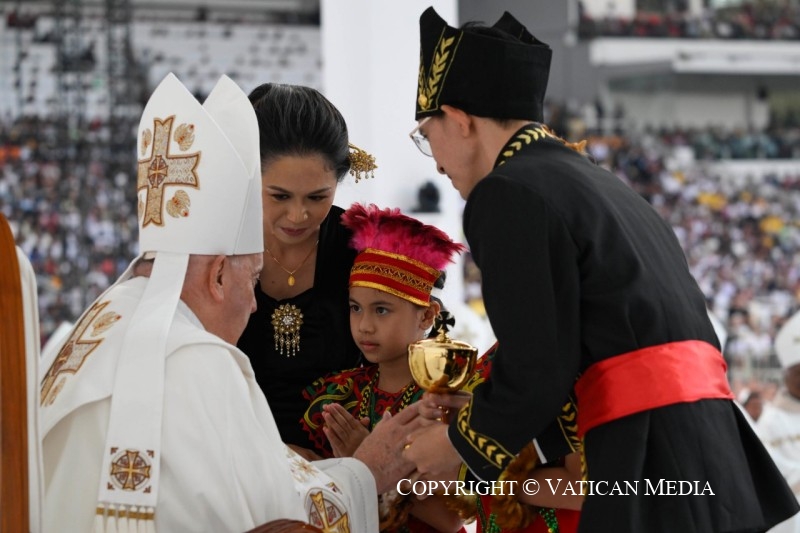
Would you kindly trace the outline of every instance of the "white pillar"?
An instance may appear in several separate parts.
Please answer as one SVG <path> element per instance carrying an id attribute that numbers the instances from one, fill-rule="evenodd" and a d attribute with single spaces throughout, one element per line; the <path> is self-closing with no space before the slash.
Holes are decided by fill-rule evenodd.
<path id="1" fill-rule="evenodd" d="M 425 181 L 432 180 L 438 185 L 443 197 L 456 195 L 447 179 L 437 174 L 433 160 L 421 154 L 407 135 L 416 124 L 414 118 L 419 56 L 419 16 L 431 4 L 431 0 L 321 0 L 322 91 L 342 112 L 348 124 L 351 141 L 375 155 L 378 166 L 375 179 L 355 184 L 348 178 L 339 187 L 337 203 L 346 207 L 352 201 L 371 201 L 402 208 L 405 212 L 415 207 L 417 190 Z M 446 21 L 456 21 L 456 0 L 436 1 L 436 10 Z"/>
<path id="2" fill-rule="evenodd" d="M 448 179 L 436 171 L 434 160 L 420 153 L 407 134 L 417 125 L 414 116 L 419 63 L 419 17 L 431 4 L 450 25 L 458 26 L 457 0 L 321 0 L 322 92 L 339 108 L 347 122 L 351 141 L 374 155 L 378 166 L 374 179 L 362 180 L 357 184 L 349 176 L 337 188 L 336 204 L 345 208 L 354 202 L 374 203 L 381 207 L 398 207 L 405 213 L 437 226 L 458 242 L 464 242 L 462 227 L 463 201 Z M 443 298 L 446 305 L 463 307 L 463 262 L 459 261 L 447 269 L 448 276 Z M 418 214 L 411 212 L 417 205 L 417 191 L 428 180 L 439 188 L 441 214 Z M 459 311 L 454 314 L 459 321 Z"/>

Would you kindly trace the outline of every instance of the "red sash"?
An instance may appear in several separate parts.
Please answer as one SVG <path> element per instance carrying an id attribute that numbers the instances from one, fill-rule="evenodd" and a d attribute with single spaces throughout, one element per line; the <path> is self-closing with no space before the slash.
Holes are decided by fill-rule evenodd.
<path id="1" fill-rule="evenodd" d="M 703 399 L 734 399 L 726 375 L 726 364 L 719 351 L 713 346 L 703 341 L 692 340 L 676 342 L 649 347 L 606 359 L 589 367 L 576 383 L 575 390 L 578 402 L 578 433 L 580 437 L 596 426 L 636 413 L 678 403 L 691 402 Z"/>

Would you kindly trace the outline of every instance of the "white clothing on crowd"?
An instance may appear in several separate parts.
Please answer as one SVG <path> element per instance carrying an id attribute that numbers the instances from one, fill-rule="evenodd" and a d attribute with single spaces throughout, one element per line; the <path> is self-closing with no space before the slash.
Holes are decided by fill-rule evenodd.
<path id="1" fill-rule="evenodd" d="M 786 479 L 795 495 L 800 502 L 800 399 L 794 398 L 783 388 L 772 402 L 765 404 L 762 414 L 756 425 L 759 434 L 773 458 L 776 464 Z M 795 516 L 770 530 L 773 533 L 800 533 L 800 514 Z"/>
<path id="2" fill-rule="evenodd" d="M 773 401 L 765 405 L 762 414 L 757 423 L 758 433 L 796 496 L 800 502 L 800 399 L 793 396 L 787 389 L 783 387 Z M 776 337 L 775 345 L 776 353 L 785 371 L 794 366 L 800 364 L 800 313 L 795 313 L 782 327 Z M 795 516 L 771 529 L 771 533 L 800 533 L 800 514 Z"/>

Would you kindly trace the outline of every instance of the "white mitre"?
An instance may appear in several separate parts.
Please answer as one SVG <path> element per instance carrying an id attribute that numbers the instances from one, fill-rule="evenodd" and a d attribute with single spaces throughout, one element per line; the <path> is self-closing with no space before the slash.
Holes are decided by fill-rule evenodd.
<path id="1" fill-rule="evenodd" d="M 795 365 L 800 364 L 800 311 L 788 319 L 778 333 L 775 339 L 775 346 L 776 354 L 783 368 L 787 369 Z"/>
<path id="2" fill-rule="evenodd" d="M 141 252 L 168 252 L 192 254 L 214 254 L 237 255 L 263 252 L 259 141 L 258 124 L 252 106 L 244 93 L 230 78 L 223 76 L 202 106 L 174 75 L 169 74 L 156 89 L 144 110 L 138 132 L 138 154 L 143 157 L 138 162 L 137 186 L 139 207 L 139 239 Z"/>
<path id="3" fill-rule="evenodd" d="M 173 74 L 169 74 L 154 91 L 143 112 L 137 136 L 138 166 L 137 179 L 140 256 L 155 260 L 147 286 L 126 331 L 117 368 L 98 499 L 97 530 L 115 529 L 118 516 L 153 529 L 159 479 L 166 340 L 177 308 L 190 255 L 237 255 L 263 252 L 263 238 L 258 124 L 254 111 L 245 93 L 228 77 L 223 75 L 202 106 Z M 120 469 L 148 473 L 135 484 L 123 484 L 113 474 Z M 130 277 L 135 260 L 117 283 Z"/>

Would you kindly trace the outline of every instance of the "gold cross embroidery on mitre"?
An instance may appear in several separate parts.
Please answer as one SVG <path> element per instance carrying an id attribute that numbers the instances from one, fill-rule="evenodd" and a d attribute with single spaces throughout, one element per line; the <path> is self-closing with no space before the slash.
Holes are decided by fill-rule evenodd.
<path id="1" fill-rule="evenodd" d="M 138 161 L 137 190 L 147 189 L 147 194 L 143 209 L 144 210 L 142 228 L 151 223 L 161 226 L 163 224 L 164 196 L 164 187 L 171 185 L 179 185 L 188 187 L 199 188 L 198 176 L 195 171 L 200 159 L 200 153 L 179 156 L 171 156 L 169 152 L 169 143 L 174 119 L 174 115 L 163 120 L 154 118 L 154 137 L 151 158 Z"/>

